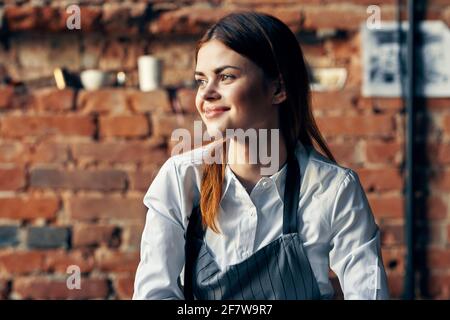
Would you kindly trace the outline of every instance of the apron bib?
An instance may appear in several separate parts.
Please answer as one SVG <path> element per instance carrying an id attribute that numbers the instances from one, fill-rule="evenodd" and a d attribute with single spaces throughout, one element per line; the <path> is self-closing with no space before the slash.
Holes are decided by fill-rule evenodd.
<path id="1" fill-rule="evenodd" d="M 299 200 L 300 180 L 300 170 L 296 156 L 289 154 L 284 197 L 283 226 L 283 235 L 255 252 L 251 256 L 236 264 L 228 266 L 222 271 L 210 252 L 205 241 L 205 230 L 202 225 L 202 217 L 199 205 L 193 209 L 187 228 L 185 250 L 186 255 L 184 281 L 184 294 L 186 300 L 289 300 L 320 299 L 320 291 L 298 233 L 297 216 Z"/>

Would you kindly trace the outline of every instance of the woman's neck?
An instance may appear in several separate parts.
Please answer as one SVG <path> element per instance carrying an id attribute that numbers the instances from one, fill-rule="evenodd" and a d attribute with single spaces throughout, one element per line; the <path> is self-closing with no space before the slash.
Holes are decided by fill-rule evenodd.
<path id="1" fill-rule="evenodd" d="M 256 145 L 251 146 L 249 141 L 245 139 L 240 140 L 235 138 L 229 139 L 227 145 L 227 161 L 230 168 L 245 188 L 249 194 L 258 181 L 264 176 L 270 176 L 277 172 L 285 163 L 287 159 L 287 151 L 284 139 L 279 135 L 271 136 L 269 133 L 269 138 L 264 140 L 258 140 Z M 252 141 L 254 145 L 256 143 Z"/>

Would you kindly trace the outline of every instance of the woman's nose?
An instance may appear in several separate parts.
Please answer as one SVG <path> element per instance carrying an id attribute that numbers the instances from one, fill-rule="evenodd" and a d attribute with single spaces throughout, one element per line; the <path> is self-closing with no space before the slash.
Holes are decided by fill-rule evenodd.
<path id="1" fill-rule="evenodd" d="M 210 83 L 202 90 L 202 94 L 201 96 L 203 100 L 212 100 L 220 98 L 220 94 L 217 89 L 214 83 Z"/>

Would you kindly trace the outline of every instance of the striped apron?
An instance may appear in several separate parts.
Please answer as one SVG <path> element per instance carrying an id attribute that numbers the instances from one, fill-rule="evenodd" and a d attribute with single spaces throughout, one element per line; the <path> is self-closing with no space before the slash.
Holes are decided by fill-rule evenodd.
<path id="1" fill-rule="evenodd" d="M 184 294 L 186 300 L 275 300 L 320 299 L 320 292 L 315 278 L 298 232 L 297 213 L 299 201 L 300 179 L 300 168 L 295 155 L 289 155 L 284 198 L 283 225 L 283 234 L 278 238 L 255 252 L 251 256 L 237 264 L 227 266 L 225 270 L 221 270 L 208 249 L 205 240 L 205 230 L 202 224 L 202 217 L 199 205 L 193 209 L 187 228 L 185 249 L 186 255 L 184 279 Z"/>

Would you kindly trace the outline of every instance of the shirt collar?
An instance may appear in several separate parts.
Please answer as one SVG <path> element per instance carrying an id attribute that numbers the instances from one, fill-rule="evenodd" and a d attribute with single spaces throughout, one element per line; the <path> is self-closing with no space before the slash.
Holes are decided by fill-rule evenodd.
<path id="1" fill-rule="evenodd" d="M 284 186 L 287 168 L 287 163 L 285 163 L 282 168 L 271 176 L 267 177 L 273 180 L 277 188 L 278 195 L 281 201 L 283 201 Z M 298 140 L 295 150 L 295 154 L 300 166 L 301 172 L 301 177 L 304 174 L 307 161 L 306 147 Z M 229 187 L 232 182 L 238 182 L 237 178 L 227 163 L 225 169 L 224 186 L 224 190 L 222 194 L 222 200 L 229 191 Z"/>

